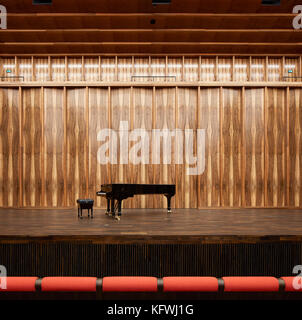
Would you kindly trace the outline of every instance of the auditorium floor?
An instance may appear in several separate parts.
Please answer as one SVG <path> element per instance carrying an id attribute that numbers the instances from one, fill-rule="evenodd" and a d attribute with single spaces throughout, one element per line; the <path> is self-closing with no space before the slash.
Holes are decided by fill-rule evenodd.
<path id="1" fill-rule="evenodd" d="M 207 210 L 187 209 L 175 209 L 172 214 L 167 214 L 165 210 L 153 209 L 124 209 L 121 220 L 117 221 L 104 214 L 104 210 L 94 210 L 94 219 L 88 219 L 87 210 L 83 211 L 83 219 L 78 219 L 76 209 L 0 209 L 0 239 L 6 239 L 28 237 L 65 238 L 63 237 L 86 238 L 90 237 L 97 239 L 112 237 L 116 239 L 154 239 L 179 240 L 183 239 L 200 240 L 223 240 L 234 239 L 247 241 L 247 239 L 260 241 L 271 240 L 302 240 L 302 210 L 276 209 L 211 209 Z"/>

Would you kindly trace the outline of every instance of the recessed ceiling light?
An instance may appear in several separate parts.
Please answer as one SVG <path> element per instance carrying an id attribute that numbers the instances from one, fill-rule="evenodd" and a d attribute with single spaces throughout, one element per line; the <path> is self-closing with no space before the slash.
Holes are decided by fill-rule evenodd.
<path id="1" fill-rule="evenodd" d="M 281 0 L 262 0 L 262 5 L 280 5 Z"/>
<path id="2" fill-rule="evenodd" d="M 169 4 L 171 3 L 171 0 L 152 0 L 152 5 Z"/>
<path id="3" fill-rule="evenodd" d="M 52 4 L 52 0 L 33 0 L 33 4 L 36 5 L 50 5 Z"/>

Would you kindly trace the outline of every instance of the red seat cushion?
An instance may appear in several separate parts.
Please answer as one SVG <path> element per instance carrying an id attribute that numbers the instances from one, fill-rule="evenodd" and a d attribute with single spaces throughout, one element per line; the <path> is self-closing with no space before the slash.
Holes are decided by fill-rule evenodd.
<path id="1" fill-rule="evenodd" d="M 281 277 L 282 281 L 283 279 L 285 283 L 285 291 L 292 292 L 297 292 L 302 291 L 302 288 L 296 289 L 294 287 L 294 279 L 297 277 Z M 299 277 L 299 279 L 297 279 L 297 284 L 300 286 L 302 286 L 302 277 Z"/>
<path id="2" fill-rule="evenodd" d="M 208 292 L 214 292 L 218 291 L 218 282 L 217 278 L 211 277 L 164 277 L 163 280 L 163 290 L 164 292 L 179 291 L 177 292 L 182 291 L 183 292 L 187 291 L 194 292 L 192 291 L 203 292 L 201 291 Z"/>
<path id="3" fill-rule="evenodd" d="M 104 277 L 103 280 L 103 291 L 106 292 L 156 292 L 157 290 L 157 278 L 153 277 Z"/>
<path id="4" fill-rule="evenodd" d="M 6 277 L 6 289 L 2 289 L 0 286 L 0 291 L 5 292 L 32 292 L 36 291 L 35 287 L 35 283 L 38 278 L 36 277 Z"/>
<path id="5" fill-rule="evenodd" d="M 97 278 L 95 277 L 46 277 L 42 279 L 41 286 L 41 290 L 44 291 L 49 291 L 82 292 L 95 292 L 96 290 L 96 282 Z"/>
<path id="6" fill-rule="evenodd" d="M 276 278 L 272 277 L 223 277 L 224 283 L 224 291 L 227 292 L 274 292 L 279 291 L 279 282 Z"/>

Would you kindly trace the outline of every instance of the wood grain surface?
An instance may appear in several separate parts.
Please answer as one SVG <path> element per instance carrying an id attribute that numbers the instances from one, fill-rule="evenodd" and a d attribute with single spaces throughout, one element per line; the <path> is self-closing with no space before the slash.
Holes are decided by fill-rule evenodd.
<path id="1" fill-rule="evenodd" d="M 268 88 L 267 93 L 266 118 L 266 158 L 265 160 L 267 168 L 266 172 L 267 198 L 266 206 L 275 206 L 282 207 L 287 205 L 286 189 L 287 187 L 287 159 L 286 155 L 287 137 L 287 127 L 286 96 L 286 91 L 280 89 Z"/>
<path id="2" fill-rule="evenodd" d="M 75 88 L 71 87 L 1 88 L 0 93 L 0 152 L 1 188 L 0 207 L 74 207 L 78 197 L 94 197 L 96 207 L 105 207 L 105 200 L 96 197 L 95 193 L 103 183 L 175 183 L 177 192 L 171 206 L 176 208 L 285 207 L 302 208 L 301 169 L 302 158 L 301 117 L 301 88 L 261 87 L 159 87 L 155 85 L 148 87 L 141 86 L 129 87 L 93 87 Z M 175 145 L 175 137 L 172 136 L 171 150 L 165 150 L 171 157 L 171 163 L 163 157 L 164 145 L 161 137 L 160 145 L 152 144 L 152 130 L 173 130 L 177 128 L 181 131 L 191 129 L 194 137 L 193 156 L 197 151 L 197 129 L 205 129 L 205 171 L 197 176 L 189 176 L 185 173 L 189 166 L 185 161 L 188 154 L 184 142 L 179 146 Z M 141 154 L 139 147 L 141 137 L 127 138 L 130 153 L 126 155 L 128 163 L 120 163 L 121 150 L 127 146 L 120 139 L 120 121 L 127 121 L 129 130 L 142 129 L 146 131 L 150 142 L 147 162 L 134 164 L 130 158 L 136 152 L 137 160 Z M 98 133 L 103 129 L 113 129 L 117 135 L 117 164 L 101 164 L 98 160 L 98 151 L 105 141 L 98 141 Z M 167 200 L 158 196 L 141 196 L 125 201 L 124 208 L 164 208 Z M 176 158 L 177 150 L 182 146 L 183 164 Z M 152 154 L 159 154 L 159 164 L 152 164 Z M 245 61 L 235 60 L 235 65 Z M 120 61 L 125 66 L 130 61 Z M 85 62 L 92 65 L 93 60 Z"/>
<path id="3" fill-rule="evenodd" d="M 0 92 L 0 155 L 1 159 L 0 164 L 0 207 L 17 207 L 19 203 L 19 196 L 20 192 L 19 183 L 20 170 L 19 166 L 20 162 L 20 141 L 19 136 L 20 108 L 18 96 L 18 89 L 2 89 Z"/>

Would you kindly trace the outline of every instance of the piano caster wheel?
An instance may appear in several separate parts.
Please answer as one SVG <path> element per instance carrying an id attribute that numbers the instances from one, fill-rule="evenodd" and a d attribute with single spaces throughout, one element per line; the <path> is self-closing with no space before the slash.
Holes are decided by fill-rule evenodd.
<path id="1" fill-rule="evenodd" d="M 114 216 L 115 220 L 120 221 L 120 216 Z"/>
<path id="2" fill-rule="evenodd" d="M 169 215 L 171 212 L 172 214 L 172 210 L 168 210 Z"/>
<path id="3" fill-rule="evenodd" d="M 110 212 L 111 211 L 106 211 L 105 214 L 109 216 L 111 215 Z"/>

